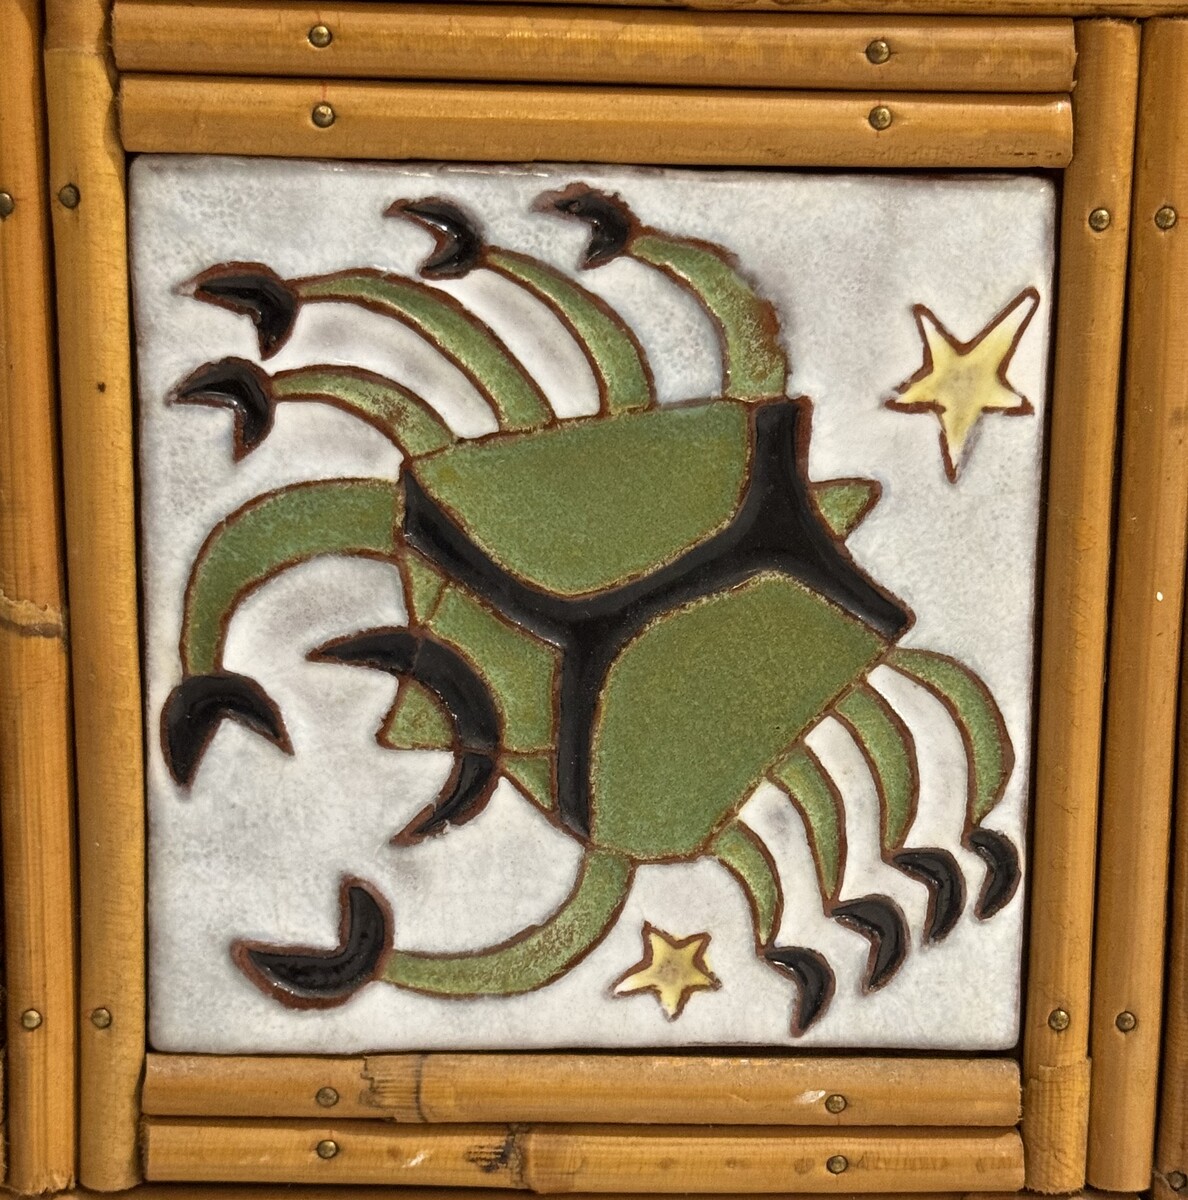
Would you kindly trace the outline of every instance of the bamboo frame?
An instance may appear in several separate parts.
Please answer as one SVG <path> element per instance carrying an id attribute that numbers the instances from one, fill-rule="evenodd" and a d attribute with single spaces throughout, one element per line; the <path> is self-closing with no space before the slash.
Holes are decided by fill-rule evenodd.
<path id="1" fill-rule="evenodd" d="M 120 71 L 218 75 L 591 83 L 733 87 L 964 92 L 1069 92 L 1074 81 L 1075 47 L 1071 20 L 1004 20 L 870 19 L 809 15 L 757 15 L 740 24 L 737 18 L 709 13 L 596 10 L 429 4 L 344 3 L 331 13 L 308 0 L 280 4 L 213 0 L 179 8 L 169 0 L 117 0 L 113 10 L 113 50 Z M 330 44 L 318 50 L 310 43 L 308 30 L 325 20 L 332 21 Z M 880 38 L 888 42 L 890 56 L 881 63 L 867 58 L 866 46 Z"/>
<path id="2" fill-rule="evenodd" d="M 1181 151 L 1188 132 L 1188 78 L 1181 67 L 1188 55 L 1188 22 L 1158 21 L 1145 27 L 1136 176 L 1129 355 L 1125 399 L 1103 788 L 1092 1036 L 1093 1064 L 1088 1176 L 1091 1185 L 1114 1191 L 1145 1189 L 1151 1178 L 1159 1052 L 1168 850 L 1185 552 L 1188 535 L 1188 438 L 1183 416 L 1188 399 L 1188 345 L 1179 318 L 1188 302 L 1188 246 L 1182 224 L 1166 230 L 1156 226 L 1156 213 L 1167 204 L 1188 215 L 1188 165 Z M 1126 1012 L 1137 1023 L 1128 1031 L 1118 1022 Z"/>
<path id="3" fill-rule="evenodd" d="M 38 0 L 0 0 L 0 187 L 13 198 L 13 211 L 0 222 L 0 549 L 0 825 L 3 837 L 9 1157 L 6 1182 L 20 1193 L 59 1190 L 73 1183 L 75 1104 L 74 893 L 69 675 L 63 577 L 47 204 L 45 128 L 40 57 L 41 7 Z"/>
<path id="4" fill-rule="evenodd" d="M 61 406 L 78 794 L 81 949 L 80 980 L 80 1179 L 86 1185 L 110 1191 L 139 1181 L 137 1146 L 138 1090 L 144 1050 L 144 817 L 132 438 L 132 411 L 123 156 L 115 128 L 114 99 L 105 56 L 106 10 L 103 0 L 49 0 L 45 60 L 50 123 L 50 189 L 56 196 L 66 184 L 77 188 L 77 205 L 53 204 L 57 277 Z"/>

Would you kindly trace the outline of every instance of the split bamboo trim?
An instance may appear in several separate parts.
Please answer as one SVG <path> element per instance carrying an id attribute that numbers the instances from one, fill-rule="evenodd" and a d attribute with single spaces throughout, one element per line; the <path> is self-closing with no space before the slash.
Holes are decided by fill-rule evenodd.
<path id="1" fill-rule="evenodd" d="M 74 907 L 69 673 L 64 612 L 55 381 L 41 60 L 41 14 L 39 0 L 0 0 L 0 190 L 10 197 L 11 211 L 0 220 L 0 824 L 3 846 L 5 989 L 7 1062 L 8 1187 L 23 1193 L 58 1191 L 73 1183 L 75 1148 L 75 1050 Z"/>
<path id="2" fill-rule="evenodd" d="M 135 1200 L 481 1200 L 482 1193 L 470 1188 L 432 1188 L 396 1186 L 354 1186 L 345 1197 L 342 1187 L 309 1185 L 221 1184 L 142 1184 L 135 1190 Z M 1003 1194 L 995 1192 L 931 1192 L 866 1193 L 868 1200 L 1004 1200 Z M 823 1200 L 827 1196 L 836 1198 L 839 1186 L 845 1186 L 844 1173 L 836 1180 L 832 1190 L 819 1193 L 777 1193 L 773 1195 L 788 1197 L 794 1194 L 797 1200 Z M 61 1195 L 57 1200 L 98 1200 L 104 1194 L 75 1188 Z M 599 1200 L 638 1200 L 638 1193 L 597 1193 Z M 744 1200 L 743 1193 L 717 1193 L 714 1200 Z M 589 1200 L 590 1194 L 570 1194 L 570 1200 Z M 1085 1192 L 1085 1200 L 1114 1200 Z"/>
<path id="3" fill-rule="evenodd" d="M 349 1119 L 384 1118 L 407 1123 L 566 1122 L 621 1124 L 728 1124 L 809 1126 L 944 1125 L 1003 1127 L 1015 1125 L 1021 1114 L 1018 1064 L 1007 1060 L 796 1058 L 741 1059 L 600 1055 L 432 1054 L 387 1055 L 348 1059 L 148 1055 L 142 1110 L 152 1116 Z"/>
<path id="4" fill-rule="evenodd" d="M 117 0 L 113 14 L 114 53 L 121 71 L 162 73 L 639 84 L 774 88 L 874 89 L 973 92 L 1068 92 L 1072 86 L 1076 52 L 1071 21 L 853 19 L 844 17 L 764 15 L 746 17 L 692 12 L 624 12 L 540 7 L 527 14 L 518 7 L 425 4 L 343 3 L 330 10 L 314 3 L 235 3 L 226 0 L 178 6 L 170 0 Z M 329 42 L 310 36 L 316 26 L 325 26 Z M 886 56 L 867 50 L 877 42 L 886 43 Z"/>
<path id="5" fill-rule="evenodd" d="M 1071 107 L 1067 96 L 1028 96 L 742 92 L 507 85 L 339 83 L 227 78 L 192 78 L 130 75 L 122 78 L 122 137 L 128 151 L 397 159 L 408 158 L 496 161 L 549 160 L 771 166 L 1040 168 L 1066 166 L 1072 153 Z M 889 110 L 892 124 L 878 132 L 872 125 L 872 111 L 881 105 Z M 315 106 L 331 117 L 327 128 L 313 124 Z"/>
<path id="6" fill-rule="evenodd" d="M 407 1183 L 422 1186 L 503 1188 L 538 1192 L 759 1193 L 844 1190 L 848 1192 L 966 1189 L 1018 1190 L 1023 1182 L 1022 1144 L 1015 1130 L 778 1130 L 767 1127 L 718 1128 L 667 1126 L 638 1127 L 465 1125 L 405 1128 L 382 1122 L 210 1122 L 146 1119 L 144 1129 L 146 1176 L 151 1180 L 320 1183 L 324 1185 Z"/>
<path id="7" fill-rule="evenodd" d="M 1069 1192 L 1084 1185 L 1089 1098 L 1088 1036 L 1102 703 L 1108 611 L 1115 438 L 1125 296 L 1138 79 L 1139 30 L 1121 22 L 1083 22 L 1078 25 L 1078 82 L 1073 101 L 1078 149 L 1064 177 L 1058 316 L 1050 446 L 1033 855 L 1045 867 L 1031 878 L 1029 991 L 1024 1039 L 1024 1126 L 1028 1187 L 1042 1192 Z M 1095 231 L 1089 220 L 1100 209 L 1109 215 L 1107 227 Z M 1054 1013 L 1068 1014 L 1064 1026 Z"/>
<path id="8" fill-rule="evenodd" d="M 1188 135 L 1188 22 L 1153 22 L 1144 29 L 1134 216 L 1131 304 L 1107 709 L 1091 1047 L 1093 1060 L 1088 1170 L 1090 1186 L 1113 1191 L 1140 1191 L 1150 1186 L 1159 1052 L 1168 850 L 1188 501 L 1188 342 L 1181 320 L 1188 303 L 1188 161 L 1182 151 Z M 1173 226 L 1170 211 L 1182 214 Z"/>
<path id="9" fill-rule="evenodd" d="M 123 156 L 116 135 L 113 93 L 102 48 L 106 38 L 104 0 L 49 0 L 45 58 L 50 124 L 50 171 L 57 275 L 60 381 L 78 796 L 80 863 L 80 1177 L 84 1185 L 102 1190 L 124 1189 L 139 1181 L 137 1146 L 138 1090 L 144 1050 L 144 832 L 130 362 Z M 111 1016 L 106 1022 L 91 1017 L 101 1008 Z"/>
<path id="10" fill-rule="evenodd" d="M 817 12 L 850 14 L 1027 17 L 1071 17 L 1075 18 L 1112 17 L 1135 19 L 1188 14 L 1188 4 L 1183 0 L 571 0 L 575 5 L 656 8 L 685 8 L 708 11 L 787 12 L 792 5 Z M 556 0 L 523 0 L 527 5 L 553 4 Z M 502 2 L 498 0 L 470 0 L 481 3 Z"/>

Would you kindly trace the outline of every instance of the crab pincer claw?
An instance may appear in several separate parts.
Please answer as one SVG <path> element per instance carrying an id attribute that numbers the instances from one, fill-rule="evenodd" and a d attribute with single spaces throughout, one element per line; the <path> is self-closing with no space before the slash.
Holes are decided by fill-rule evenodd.
<path id="1" fill-rule="evenodd" d="M 226 264 L 214 267 L 200 274 L 189 283 L 188 289 L 195 298 L 249 317 L 255 325 L 261 356 L 267 359 L 279 351 L 291 334 L 298 306 L 298 300 L 291 286 L 264 264 Z"/>
<path id="2" fill-rule="evenodd" d="M 804 947 L 780 947 L 772 945 L 763 950 L 765 960 L 796 983 L 799 993 L 798 1001 L 794 1005 L 790 1031 L 792 1036 L 799 1037 L 809 1029 L 827 1010 L 835 992 L 835 976 L 826 959 L 817 951 Z"/>
<path id="3" fill-rule="evenodd" d="M 245 676 L 228 672 L 217 672 L 209 674 L 189 676 L 174 688 L 165 704 L 162 715 L 162 740 L 165 759 L 173 779 L 187 789 L 192 782 L 204 753 L 224 718 L 230 718 L 261 735 L 287 754 L 294 752 L 278 708 L 257 682 Z"/>
<path id="4" fill-rule="evenodd" d="M 978 828 L 970 832 L 966 840 L 969 847 L 975 851 L 987 865 L 987 876 L 975 906 L 975 915 L 981 920 L 989 919 L 1009 903 L 1017 890 L 1021 879 L 1018 852 L 1012 842 L 1004 835 L 992 829 Z"/>
<path id="5" fill-rule="evenodd" d="M 275 405 L 270 377 L 254 363 L 237 357 L 227 357 L 199 367 L 175 388 L 169 402 L 229 408 L 234 416 L 235 439 L 234 458 L 239 460 L 258 446 L 272 429 Z"/>
<path id="6" fill-rule="evenodd" d="M 864 994 L 878 989 L 889 983 L 902 964 L 907 952 L 909 937 L 906 921 L 900 907 L 887 896 L 870 895 L 837 906 L 832 909 L 832 916 L 842 924 L 867 938 L 871 944 L 865 976 L 862 986 Z"/>
<path id="7" fill-rule="evenodd" d="M 417 200 L 396 200 L 384 213 L 385 217 L 406 217 L 415 221 L 433 235 L 436 244 L 434 252 L 422 262 L 419 271 L 422 277 L 433 279 L 461 278 L 481 263 L 485 249 L 482 238 L 475 224 L 460 207 L 449 201 L 433 197 Z"/>
<path id="8" fill-rule="evenodd" d="M 587 222 L 591 229 L 591 234 L 582 262 L 583 268 L 591 268 L 610 261 L 624 251 L 635 229 L 635 218 L 628 206 L 618 196 L 600 191 L 582 183 L 576 183 L 561 191 L 542 193 L 533 204 L 539 210 L 555 209 L 559 213 Z"/>

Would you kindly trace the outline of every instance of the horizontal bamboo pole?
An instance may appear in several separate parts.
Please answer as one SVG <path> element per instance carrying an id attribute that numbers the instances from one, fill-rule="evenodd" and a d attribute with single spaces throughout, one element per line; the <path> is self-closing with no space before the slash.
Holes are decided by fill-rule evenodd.
<path id="1" fill-rule="evenodd" d="M 482 1193 L 470 1188 L 428 1188 L 412 1186 L 354 1186 L 345 1194 L 341 1186 L 242 1184 L 149 1183 L 138 1186 L 134 1194 L 135 1200 L 481 1200 Z M 953 1200 L 1004 1200 L 1001 1192 L 930 1192 L 864 1193 L 868 1200 Z M 831 1190 L 815 1193 L 767 1193 L 775 1197 L 796 1195 L 796 1200 L 822 1200 L 826 1197 L 836 1198 L 846 1179 L 842 1174 Z M 82 1189 L 74 1189 L 60 1194 L 57 1200 L 97 1200 L 106 1194 Z M 637 1200 L 638 1193 L 597 1193 L 599 1200 Z M 1101 1194 L 1084 1192 L 1067 1200 L 1118 1200 Z M 715 1200 L 744 1200 L 745 1193 L 715 1193 Z M 569 1193 L 571 1200 L 584 1200 L 590 1193 Z"/>
<path id="2" fill-rule="evenodd" d="M 691 1126 L 614 1127 L 465 1125 L 406 1128 L 382 1122 L 206 1122 L 149 1118 L 144 1121 L 145 1168 L 148 1180 L 321 1183 L 325 1185 L 405 1183 L 423 1186 L 504 1188 L 539 1192 L 766 1193 L 844 1191 L 1017 1190 L 1023 1183 L 1022 1144 L 1015 1130 L 776 1130 L 769 1127 L 710 1128 Z"/>
<path id="3" fill-rule="evenodd" d="M 399 159 L 410 158 L 493 161 L 549 160 L 769 166 L 1038 168 L 1066 166 L 1072 151 L 1071 109 L 1067 96 L 1031 96 L 799 93 L 502 85 L 361 83 L 127 75 L 121 82 L 122 139 L 128 151 Z M 870 120 L 875 108 L 887 110 L 891 124 L 877 131 Z M 314 124 L 314 109 L 333 122 L 324 128 Z"/>
<path id="4" fill-rule="evenodd" d="M 644 8 L 686 8 L 703 11 L 786 12 L 807 11 L 825 13 L 926 16 L 1063 17 L 1083 18 L 1114 17 L 1134 19 L 1188 14 L 1188 0 L 571 0 L 575 5 Z M 554 4 L 556 0 L 521 0 L 529 5 Z M 503 2 L 499 0 L 471 0 L 480 3 Z"/>
<path id="5" fill-rule="evenodd" d="M 1019 1065 L 1004 1059 L 979 1060 L 848 1058 L 723 1058 L 549 1054 L 430 1054 L 377 1055 L 354 1059 L 148 1055 L 142 1102 L 144 1113 L 157 1116 L 379 1118 L 412 1123 L 567 1122 L 622 1124 L 711 1124 L 859 1126 L 910 1125 L 1012 1126 L 1020 1117 Z"/>
<path id="6" fill-rule="evenodd" d="M 1068 92 L 1072 87 L 1076 54 L 1071 21 L 946 20 L 767 15 L 739 16 L 685 12 L 631 12 L 541 7 L 526 13 L 522 8 L 448 4 L 341 3 L 332 8 L 309 2 L 270 3 L 217 0 L 179 6 L 171 0 L 117 0 L 113 12 L 113 46 L 118 68 L 130 72 L 417 79 L 455 79 L 777 88 L 987 92 Z M 328 44 L 310 34 L 319 24 L 327 29 Z M 886 53 L 867 49 L 877 42 L 886 43 Z"/>

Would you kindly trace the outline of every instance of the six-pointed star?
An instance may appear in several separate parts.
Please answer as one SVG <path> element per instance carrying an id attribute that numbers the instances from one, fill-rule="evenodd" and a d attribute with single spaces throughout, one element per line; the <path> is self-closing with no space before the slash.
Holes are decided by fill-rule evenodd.
<path id="1" fill-rule="evenodd" d="M 646 949 L 644 958 L 612 985 L 612 995 L 620 996 L 651 990 L 670 1021 L 678 1018 L 695 991 L 718 989 L 720 982 L 709 969 L 705 954 L 711 935 L 704 932 L 679 940 L 645 922 L 643 934 Z"/>

